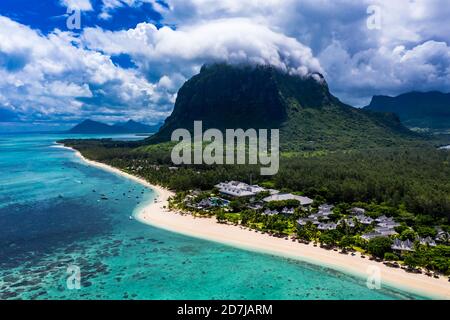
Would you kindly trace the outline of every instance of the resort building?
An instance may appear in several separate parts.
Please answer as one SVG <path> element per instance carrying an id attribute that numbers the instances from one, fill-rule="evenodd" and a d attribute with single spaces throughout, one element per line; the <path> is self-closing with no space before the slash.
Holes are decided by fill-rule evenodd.
<path id="1" fill-rule="evenodd" d="M 197 205 L 197 209 L 207 209 L 215 206 L 214 205 L 209 199 L 204 199 L 200 201 Z"/>
<path id="2" fill-rule="evenodd" d="M 329 220 L 329 219 L 328 215 L 322 214 L 324 213 L 315 213 L 308 216 L 310 218 L 316 219 Z"/>
<path id="3" fill-rule="evenodd" d="M 427 238 L 420 238 L 418 239 L 421 245 L 425 245 L 432 246 L 432 247 L 436 246 L 436 242 L 430 237 L 425 237 Z"/>
<path id="4" fill-rule="evenodd" d="M 335 230 L 337 227 L 338 226 L 334 223 L 320 223 L 318 226 L 318 230 L 324 231 L 327 230 Z"/>
<path id="5" fill-rule="evenodd" d="M 331 220 L 330 219 L 330 218 L 326 216 L 317 216 L 319 217 L 314 217 L 317 219 L 322 222 L 325 221 Z"/>
<path id="6" fill-rule="evenodd" d="M 257 211 L 263 209 L 263 205 L 259 203 L 254 203 L 250 204 L 246 207 L 249 209 Z"/>
<path id="7" fill-rule="evenodd" d="M 399 234 L 392 228 L 378 227 L 376 227 L 375 230 L 375 232 L 378 232 L 382 236 L 386 237 Z"/>
<path id="8" fill-rule="evenodd" d="M 283 207 L 282 214 L 287 215 L 291 215 L 295 213 L 295 209 L 293 208 L 289 208 L 285 207 L 284 209 Z"/>
<path id="9" fill-rule="evenodd" d="M 223 182 L 216 185 L 215 186 L 221 194 L 228 196 L 235 197 L 251 197 L 261 192 L 266 191 L 265 189 L 259 186 L 255 185 L 249 185 L 245 183 L 237 181 L 232 181 L 228 182 Z"/>
<path id="10" fill-rule="evenodd" d="M 399 239 L 395 239 L 393 244 L 391 247 L 393 250 L 398 251 L 414 251 L 413 243 L 408 238 L 406 241 L 402 241 Z"/>
<path id="11" fill-rule="evenodd" d="M 344 224 L 351 228 L 354 228 L 356 225 L 354 220 L 352 219 L 343 219 L 338 221 L 338 225 L 340 224 Z"/>
<path id="12" fill-rule="evenodd" d="M 270 216 L 277 215 L 280 213 L 276 210 L 273 210 L 273 211 L 269 209 L 267 209 L 261 214 Z"/>
<path id="13" fill-rule="evenodd" d="M 442 230 L 440 230 L 439 232 L 438 230 L 437 236 L 435 238 L 436 241 L 445 243 L 447 242 L 448 244 L 450 237 L 450 233 L 446 232 Z"/>
<path id="14" fill-rule="evenodd" d="M 308 206 L 312 204 L 313 200 L 307 197 L 294 195 L 289 193 L 278 193 L 280 194 L 275 194 L 270 196 L 263 199 L 263 201 L 268 202 L 277 201 L 296 200 L 300 202 L 301 206 Z"/>
<path id="15" fill-rule="evenodd" d="M 329 216 L 333 214 L 333 212 L 329 211 L 321 211 L 319 210 L 316 215 L 318 216 L 325 217 Z"/>
<path id="16" fill-rule="evenodd" d="M 372 232 L 364 234 L 360 237 L 363 239 L 368 241 L 374 238 L 383 237 L 383 235 L 381 233 L 377 232 Z"/>
<path id="17" fill-rule="evenodd" d="M 369 225 L 373 223 L 374 221 L 375 220 L 371 218 L 364 215 L 358 215 L 356 218 L 359 222 L 365 225 Z"/>
<path id="18" fill-rule="evenodd" d="M 396 227 L 400 226 L 400 223 L 398 223 L 394 221 L 389 221 L 385 222 L 381 222 L 377 224 L 380 227 L 388 228 L 392 228 L 392 229 Z"/>
<path id="19" fill-rule="evenodd" d="M 301 218 L 297 220 L 298 225 L 300 226 L 304 226 L 308 224 L 310 222 L 315 225 L 319 225 L 320 223 L 317 219 L 307 218 Z"/>
<path id="20" fill-rule="evenodd" d="M 366 211 L 365 209 L 357 207 L 353 207 L 355 208 L 350 209 L 351 214 L 356 215 L 364 215 Z"/>
<path id="21" fill-rule="evenodd" d="M 373 232 L 367 233 L 362 235 L 361 237 L 366 240 L 368 241 L 374 238 L 381 237 L 387 237 L 399 234 L 392 228 L 387 227 L 376 227 Z"/>
<path id="22" fill-rule="evenodd" d="M 281 192 L 279 190 L 273 189 L 268 189 L 267 191 L 271 194 L 270 195 L 278 194 Z"/>
<path id="23" fill-rule="evenodd" d="M 392 219 L 390 218 L 389 218 L 384 215 L 382 216 L 381 216 L 375 219 L 375 221 L 379 223 L 382 222 L 389 220 L 387 219 Z"/>
<path id="24" fill-rule="evenodd" d="M 333 211 L 334 207 L 333 205 L 326 204 L 322 204 L 324 205 L 320 205 L 318 209 L 318 214 L 320 214 L 324 216 L 327 216 L 333 214 L 332 209 Z"/>
<path id="25" fill-rule="evenodd" d="M 331 212 L 334 208 L 334 206 L 332 205 L 327 204 L 324 204 L 320 205 L 318 209 L 319 209 L 319 212 Z"/>
<path id="26" fill-rule="evenodd" d="M 214 207 L 226 207 L 229 205 L 229 201 L 224 199 L 213 197 L 209 197 L 211 198 L 204 199 L 199 202 L 196 207 L 198 209 L 208 209 Z"/>
<path id="27" fill-rule="evenodd" d="M 395 222 L 393 218 L 389 218 L 385 216 L 382 216 L 374 220 L 376 221 L 378 226 L 388 228 L 394 228 L 400 226 L 400 224 L 396 222 Z"/>

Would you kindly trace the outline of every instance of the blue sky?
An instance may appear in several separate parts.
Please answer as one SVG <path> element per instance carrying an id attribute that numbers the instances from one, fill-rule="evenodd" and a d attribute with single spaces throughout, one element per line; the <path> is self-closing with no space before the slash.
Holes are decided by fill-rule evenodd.
<path id="1" fill-rule="evenodd" d="M 66 28 L 67 7 L 63 1 L 57 0 L 2 0 L 0 7 L 0 15 L 8 17 L 16 21 L 29 26 L 34 29 L 40 30 L 42 33 L 47 34 L 57 28 L 62 30 Z M 102 12 L 103 4 L 103 0 L 92 0 L 88 2 L 92 5 L 92 10 L 84 10 L 82 16 L 82 21 L 83 27 L 93 27 L 98 26 L 105 29 L 112 30 L 119 30 L 123 29 L 134 28 L 137 23 L 145 21 L 159 25 L 162 17 L 157 11 L 155 11 L 150 3 L 141 3 L 134 6 L 130 6 L 123 3 L 123 6 L 117 7 L 112 10 L 114 13 L 107 19 L 103 19 L 98 15 Z M 164 4 L 164 1 L 159 3 Z"/>
<path id="2" fill-rule="evenodd" d="M 435 90 L 450 92 L 450 33 L 447 28 L 450 9 L 446 0 L 364 0 L 360 1 L 344 0 L 259 0 L 168 0 L 164 2 L 157 0 L 1 0 L 0 5 L 0 131 L 65 129 L 85 118 L 90 118 L 111 123 L 130 118 L 151 124 L 161 121 L 170 114 L 179 88 L 185 81 L 198 72 L 202 64 L 216 61 L 234 63 L 270 64 L 288 72 L 304 76 L 312 72 L 321 72 L 325 77 L 333 93 L 345 102 L 357 106 L 365 106 L 375 94 L 395 95 L 414 90 L 424 91 Z M 80 29 L 67 29 L 68 10 L 80 10 Z"/>

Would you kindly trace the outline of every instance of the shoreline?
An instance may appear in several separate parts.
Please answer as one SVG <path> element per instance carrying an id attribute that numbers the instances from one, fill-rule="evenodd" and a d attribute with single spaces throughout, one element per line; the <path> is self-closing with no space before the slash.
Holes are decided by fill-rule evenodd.
<path id="1" fill-rule="evenodd" d="M 152 185 L 144 179 L 127 173 L 105 164 L 87 159 L 78 150 L 58 144 L 58 147 L 74 151 L 75 155 L 90 165 L 132 180 L 155 191 L 156 196 L 154 200 L 137 208 L 134 216 L 139 222 L 169 231 L 197 238 L 215 242 L 247 250 L 289 258 L 333 269 L 349 275 L 364 279 L 369 275 L 371 267 L 378 267 L 381 275 L 381 285 L 396 289 L 428 298 L 450 300 L 450 282 L 447 281 L 447 277 L 431 278 L 423 274 L 412 274 L 400 269 L 389 268 L 382 263 L 361 258 L 361 254 L 357 251 L 355 256 L 345 255 L 338 252 L 295 242 L 281 238 L 277 238 L 238 226 L 217 223 L 215 218 L 199 218 L 168 210 L 168 199 L 175 193 L 160 186 Z"/>

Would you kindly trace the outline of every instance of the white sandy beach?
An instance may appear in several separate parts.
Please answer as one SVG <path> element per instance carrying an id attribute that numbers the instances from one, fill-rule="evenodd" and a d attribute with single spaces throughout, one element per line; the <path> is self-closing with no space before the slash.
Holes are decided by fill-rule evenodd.
<path id="1" fill-rule="evenodd" d="M 341 254 L 334 251 L 330 251 L 311 245 L 306 245 L 270 236 L 236 226 L 223 224 L 218 224 L 214 218 L 196 218 L 190 215 L 183 215 L 169 211 L 163 207 L 168 205 L 166 200 L 170 193 L 165 190 L 160 195 L 159 202 L 146 206 L 137 216 L 139 220 L 150 225 L 190 236 L 222 243 L 245 249 L 277 255 L 296 259 L 332 268 L 348 274 L 355 275 L 366 278 L 375 265 L 379 268 L 381 275 L 381 285 L 386 285 L 424 296 L 437 299 L 450 299 L 450 284 L 444 276 L 439 279 L 431 278 L 425 275 L 412 274 L 400 269 L 390 268 L 381 263 L 371 261 L 367 258 L 363 259 L 359 253 L 354 256 Z"/>
<path id="2" fill-rule="evenodd" d="M 272 237 L 236 226 L 222 224 L 218 224 L 214 218 L 196 218 L 190 215 L 182 215 L 168 210 L 168 199 L 174 193 L 158 186 L 152 185 L 143 179 L 129 174 L 107 165 L 86 159 L 78 151 L 74 150 L 78 156 L 91 165 L 126 177 L 154 190 L 158 195 L 156 201 L 149 204 L 136 213 L 136 218 L 143 223 L 174 232 L 194 237 L 217 242 L 240 248 L 287 257 L 328 267 L 349 274 L 367 278 L 374 265 L 379 268 L 381 276 L 381 286 L 385 285 L 430 298 L 450 300 L 450 284 L 446 276 L 439 279 L 431 278 L 425 275 L 408 273 L 403 270 L 390 268 L 381 263 L 362 258 L 358 252 L 355 256 L 341 254 L 334 251 L 329 251 L 312 245 L 306 245 L 279 238 Z"/>

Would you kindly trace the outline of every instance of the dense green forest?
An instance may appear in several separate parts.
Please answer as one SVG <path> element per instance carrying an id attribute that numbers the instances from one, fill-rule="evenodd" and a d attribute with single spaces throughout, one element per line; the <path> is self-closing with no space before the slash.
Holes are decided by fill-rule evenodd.
<path id="1" fill-rule="evenodd" d="M 108 140 L 67 140 L 63 143 L 79 150 L 88 158 L 104 162 L 145 178 L 150 182 L 159 184 L 178 191 L 196 189 L 207 190 L 220 181 L 235 180 L 256 183 L 281 190 L 302 193 L 313 198 L 319 198 L 332 203 L 347 202 L 385 203 L 398 208 L 402 207 L 422 219 L 450 223 L 450 152 L 436 149 L 431 146 L 426 146 L 419 148 L 388 148 L 352 151 L 326 152 L 283 153 L 280 162 L 280 169 L 277 175 L 269 177 L 259 175 L 259 166 L 241 165 L 230 166 L 204 165 L 173 167 L 170 156 L 172 143 L 144 146 L 134 143 L 116 142 Z"/>

